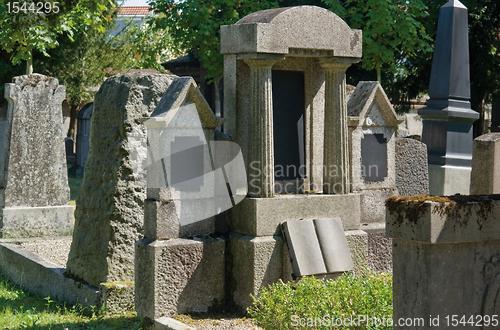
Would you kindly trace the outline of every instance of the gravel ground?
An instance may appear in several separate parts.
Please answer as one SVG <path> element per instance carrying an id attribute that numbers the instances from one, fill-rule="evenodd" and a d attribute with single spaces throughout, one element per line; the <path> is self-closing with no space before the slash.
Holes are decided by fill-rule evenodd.
<path id="1" fill-rule="evenodd" d="M 72 240 L 71 235 L 66 237 L 40 238 L 23 241 L 19 245 L 23 248 L 36 254 L 64 268 L 66 267 L 67 260 L 69 253 Z"/>
<path id="2" fill-rule="evenodd" d="M 241 316 L 229 314 L 197 314 L 195 315 L 179 315 L 174 317 L 175 319 L 199 330 L 263 330 L 263 328 L 256 326 L 253 320 Z M 17 242 L 21 247 L 38 255 L 58 265 L 63 268 L 65 268 L 71 244 L 72 237 L 53 237 L 30 239 L 21 239 Z"/>

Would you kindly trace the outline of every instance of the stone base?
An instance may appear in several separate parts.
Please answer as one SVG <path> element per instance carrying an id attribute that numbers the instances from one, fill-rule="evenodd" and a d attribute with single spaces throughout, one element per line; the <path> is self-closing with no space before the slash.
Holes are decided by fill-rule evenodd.
<path id="1" fill-rule="evenodd" d="M 392 272 L 392 239 L 387 237 L 385 233 L 385 224 L 373 223 L 375 224 L 370 224 L 362 225 L 362 230 L 366 232 L 368 236 L 368 252 L 367 256 L 369 269 L 374 272 L 385 273 Z"/>
<path id="2" fill-rule="evenodd" d="M 390 197 L 397 195 L 397 189 L 386 189 L 366 190 L 360 191 L 360 197 L 361 223 L 385 223 L 386 211 L 385 200 Z"/>
<path id="3" fill-rule="evenodd" d="M 134 311 L 134 282 L 106 282 L 100 284 L 99 289 L 101 305 L 99 305 L 104 307 L 107 313 L 115 314 L 130 311 Z"/>
<path id="4" fill-rule="evenodd" d="M 4 238 L 11 237 L 55 236 L 64 236 L 72 234 L 74 223 L 74 206 L 70 205 L 64 205 L 62 206 L 32 207 L 6 208 L 0 209 L 0 215 L 1 219 L 0 224 L 1 231 L 0 233 Z"/>
<path id="5" fill-rule="evenodd" d="M 430 195 L 437 196 L 450 196 L 458 193 L 462 195 L 470 195 L 471 167 L 442 166 L 429 164 L 428 168 L 429 170 L 429 189 Z"/>
<path id="6" fill-rule="evenodd" d="M 360 209 L 360 196 L 357 194 L 335 195 L 303 195 L 277 195 L 272 198 L 246 198 L 240 203 L 229 211 L 230 223 L 230 231 L 252 236 L 265 236 L 280 235 L 281 231 L 279 226 L 281 222 L 289 220 L 341 217 L 344 230 L 355 230 L 359 229 Z"/>
<path id="7" fill-rule="evenodd" d="M 136 242 L 135 261 L 135 307 L 139 316 L 154 320 L 163 316 L 193 312 L 207 312 L 210 308 L 223 303 L 224 299 L 225 269 L 225 240 L 208 238 L 203 240 L 178 239 L 160 240 L 153 241 L 145 238 Z"/>
<path id="8" fill-rule="evenodd" d="M 252 305 L 253 301 L 250 295 L 257 296 L 261 288 L 271 284 L 275 283 L 280 279 L 285 282 L 291 281 L 293 272 L 288 252 L 285 244 L 281 236 L 277 235 L 273 236 L 255 237 L 238 234 L 232 234 L 229 244 L 228 253 L 228 267 L 227 265 L 229 294 L 236 306 L 243 311 L 248 307 Z M 354 265 L 355 274 L 360 274 L 364 273 L 368 266 L 367 261 L 367 234 L 361 230 L 345 231 L 345 233 Z"/>
<path id="9" fill-rule="evenodd" d="M 368 237 L 367 233 L 361 230 L 354 230 L 350 231 L 345 231 L 346 238 L 351 252 L 351 257 L 353 261 L 354 267 L 354 275 L 361 275 L 365 273 L 368 268 L 368 261 L 367 257 L 368 247 Z"/>
<path id="10" fill-rule="evenodd" d="M 228 292 L 236 306 L 243 311 L 253 303 L 250 294 L 257 296 L 261 288 L 274 283 L 283 278 L 283 271 L 284 257 L 288 255 L 284 242 L 281 236 L 274 236 L 254 237 L 246 235 L 236 234 L 232 234 L 230 238 L 228 250 L 228 287 L 231 292 Z M 289 272 L 286 279 L 291 280 L 291 265 L 289 265 Z"/>

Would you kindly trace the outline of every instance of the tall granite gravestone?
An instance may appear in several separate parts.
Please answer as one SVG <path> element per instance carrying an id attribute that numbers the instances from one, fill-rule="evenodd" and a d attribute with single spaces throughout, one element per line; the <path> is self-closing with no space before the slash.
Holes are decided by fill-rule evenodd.
<path id="1" fill-rule="evenodd" d="M 91 129 L 90 150 L 81 189 L 76 203 L 75 226 L 71 248 L 67 264 L 67 274 L 97 287 L 101 282 L 134 280 L 134 245 L 143 233 L 143 209 L 146 196 L 146 179 L 143 164 L 147 154 L 145 128 L 140 124 L 140 119 L 151 114 L 172 80 L 173 76 L 157 74 L 130 73 L 117 75 L 107 79 L 100 89 L 95 98 Z"/>
<path id="2" fill-rule="evenodd" d="M 0 167 L 0 215 L 2 219 L 2 235 L 28 235 L 32 236 L 47 235 L 68 235 L 73 226 L 73 207 L 67 205 L 70 196 L 68 183 L 64 141 L 64 135 L 62 129 L 62 103 L 65 97 L 65 86 L 60 86 L 57 79 L 37 74 L 14 77 L 13 82 L 5 85 L 5 96 L 9 103 L 6 117 L 2 161 Z"/>
<path id="3" fill-rule="evenodd" d="M 76 153 L 76 163 L 77 167 L 76 174 L 79 177 L 83 178 L 84 170 L 88 155 L 89 151 L 90 143 L 90 121 L 92 117 L 93 109 L 93 102 L 87 104 L 78 112 L 77 121 Z"/>
<path id="4" fill-rule="evenodd" d="M 470 85 L 467 8 L 457 0 L 451 0 L 441 7 L 429 86 L 429 99 L 424 107 L 418 111 L 423 120 L 422 142 L 426 143 L 428 150 L 429 174 L 430 194 L 435 195 L 452 195 L 458 193 L 466 195 L 469 193 L 473 138 L 472 123 L 479 118 L 479 114 L 471 109 L 470 102 Z"/>

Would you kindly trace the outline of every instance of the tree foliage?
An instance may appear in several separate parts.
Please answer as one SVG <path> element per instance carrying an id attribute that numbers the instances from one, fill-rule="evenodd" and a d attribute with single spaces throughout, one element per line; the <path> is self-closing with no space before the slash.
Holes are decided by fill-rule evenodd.
<path id="1" fill-rule="evenodd" d="M 65 32 L 71 39 L 76 30 L 85 33 L 90 30 L 99 30 L 103 32 L 105 23 L 109 18 L 104 13 L 106 9 L 114 6 L 113 0 L 62 0 L 58 2 L 50 1 L 51 6 L 39 14 L 35 13 L 36 7 L 33 0 L 28 0 L 22 3 L 28 5 L 16 13 L 14 7 L 14 1 L 3 1 L 0 5 L 0 47 L 11 55 L 10 59 L 13 65 L 17 65 L 24 61 L 30 61 L 35 50 L 49 57 L 48 50 L 56 47 L 59 43 L 58 37 Z"/>
<path id="2" fill-rule="evenodd" d="M 425 4 L 420 0 L 407 1 L 397 0 L 324 0 L 330 9 L 336 13 L 348 23 L 351 28 L 363 30 L 363 49 L 362 68 L 368 70 L 375 70 L 377 74 L 377 80 L 381 81 L 382 70 L 386 70 L 393 74 L 397 73 L 405 59 L 416 54 L 420 51 L 430 51 L 430 40 L 423 25 L 417 20 L 427 15 Z"/>
<path id="3" fill-rule="evenodd" d="M 198 50 L 199 58 L 207 72 L 206 78 L 211 80 L 220 76 L 223 70 L 223 57 L 220 53 L 220 26 L 233 24 L 248 14 L 257 11 L 277 7 L 279 2 L 270 0 L 251 1 L 253 0 L 217 0 L 213 1 L 199 0 L 186 0 L 178 3 L 174 0 L 154 0 L 149 3 L 154 9 L 163 14 L 155 19 L 155 29 L 162 29 L 166 30 L 170 33 L 174 46 L 179 49 L 188 50 Z"/>

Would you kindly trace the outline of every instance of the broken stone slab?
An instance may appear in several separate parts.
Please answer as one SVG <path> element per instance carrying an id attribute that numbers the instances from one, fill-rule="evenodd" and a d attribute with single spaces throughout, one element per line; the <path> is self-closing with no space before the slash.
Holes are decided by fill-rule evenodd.
<path id="1" fill-rule="evenodd" d="M 101 282 L 134 281 L 134 244 L 143 234 L 144 201 L 146 197 L 146 171 L 143 165 L 147 156 L 146 129 L 141 123 L 141 119 L 150 115 L 153 111 L 175 76 L 161 74 L 128 73 L 112 76 L 105 81 L 96 95 L 91 122 L 90 148 L 81 189 L 76 204 L 74 234 L 67 265 L 67 274 L 98 287 Z"/>

